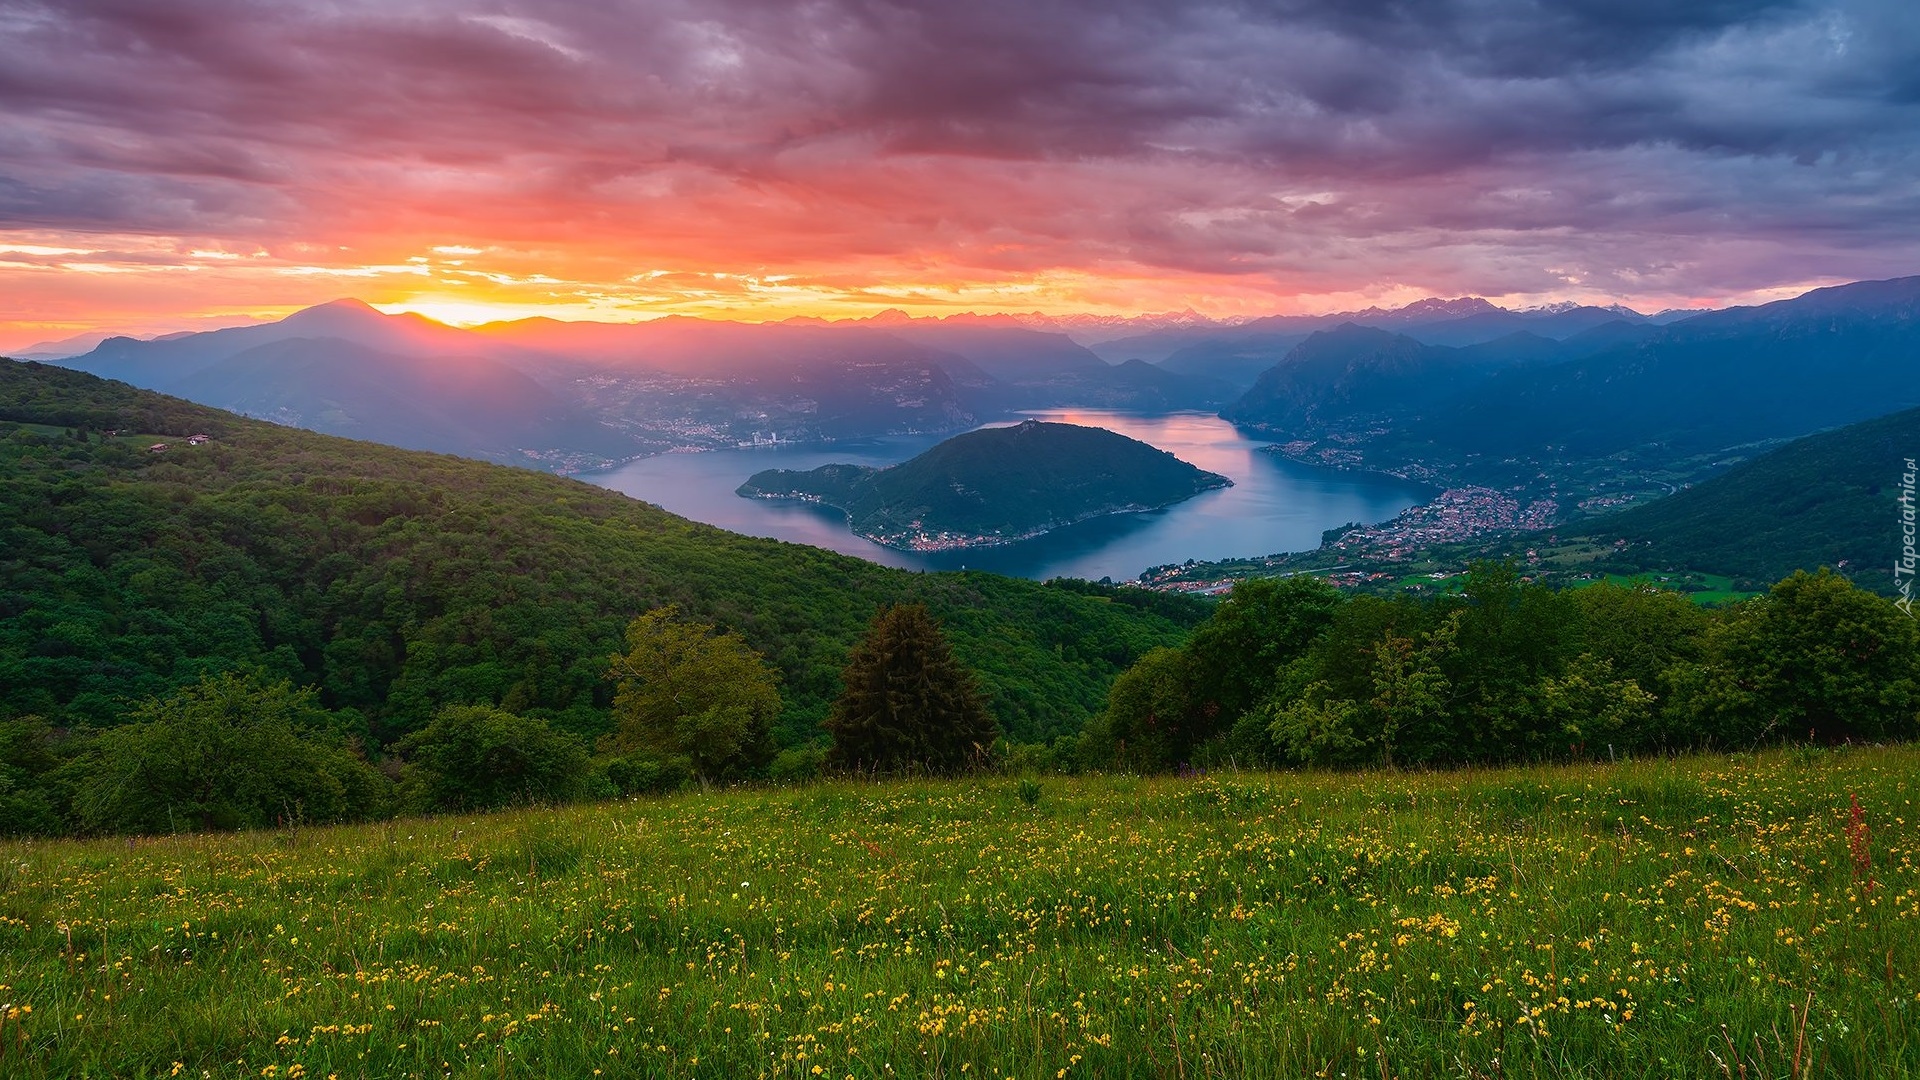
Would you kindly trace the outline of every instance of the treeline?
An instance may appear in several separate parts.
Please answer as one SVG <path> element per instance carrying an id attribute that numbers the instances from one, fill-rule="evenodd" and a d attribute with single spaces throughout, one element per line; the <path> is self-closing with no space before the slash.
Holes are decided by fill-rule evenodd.
<path id="1" fill-rule="evenodd" d="M 1828 571 L 1793 573 L 1760 598 L 1715 610 L 1701 609 L 1676 592 L 1609 584 L 1560 591 L 1525 581 L 1507 564 L 1474 566 L 1461 593 L 1424 599 L 1347 596 L 1309 577 L 1242 582 L 1185 646 L 1156 649 L 1116 681 L 1107 708 L 1070 747 L 1075 764 L 1154 771 L 1191 765 L 1441 766 L 1735 748 L 1782 742 L 1907 739 L 1920 733 L 1920 637 L 1915 620 L 1887 601 Z"/>
<path id="2" fill-rule="evenodd" d="M 1184 766 L 1435 766 L 1915 735 L 1920 645 L 1911 617 L 1829 573 L 1791 575 L 1754 601 L 1707 611 L 1670 592 L 1609 585 L 1556 592 L 1494 564 L 1475 566 L 1460 594 L 1424 599 L 1347 596 L 1310 577 L 1245 582 L 1219 604 L 1077 582 L 1034 583 L 982 574 L 907 574 L 809 548 L 729 535 L 594 487 L 549 476 L 290 431 L 40 365 L 1 364 L 0 463 L 0 834 L 149 833 L 349 820 L 664 791 L 695 783 L 978 768 L 1167 770 Z M 152 453 L 153 438 L 205 432 L 213 443 Z"/>
<path id="3" fill-rule="evenodd" d="M 56 730 L 36 715 L 0 719 L 0 837 L 119 833 L 158 834 L 364 821 L 406 813 L 467 812 L 672 791 L 692 784 L 758 778 L 809 780 L 829 769 L 842 774 L 952 773 L 984 767 L 993 760 L 999 730 L 972 672 L 954 658 L 945 634 L 922 605 L 893 605 L 881 611 L 849 654 L 827 725 L 833 743 L 775 750 L 771 729 L 782 708 L 777 672 L 737 634 L 683 618 L 671 607 L 647 613 L 629 624 L 625 650 L 609 659 L 605 677 L 615 683 L 614 728 L 594 743 L 545 721 L 489 705 L 445 705 L 425 725 L 383 749 L 369 745 L 350 718 L 321 707 L 315 691 L 254 671 L 216 675 L 140 705 L 118 726 L 102 730 Z"/>

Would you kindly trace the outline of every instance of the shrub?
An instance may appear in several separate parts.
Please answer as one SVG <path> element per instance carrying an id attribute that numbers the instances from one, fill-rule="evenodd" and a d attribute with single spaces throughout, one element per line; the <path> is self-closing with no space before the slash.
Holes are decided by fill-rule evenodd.
<path id="1" fill-rule="evenodd" d="M 316 704 L 312 691 L 255 675 L 211 676 L 164 699 L 152 699 L 136 712 L 132 723 L 104 732 L 86 754 L 70 766 L 75 775 L 74 815 L 87 831 L 154 833 L 260 827 L 283 821 L 336 822 L 381 816 L 389 810 L 391 785 L 337 736 L 327 734 L 332 718 Z"/>
<path id="2" fill-rule="evenodd" d="M 623 796 L 668 794 L 686 788 L 696 779 L 691 763 L 683 757 L 657 757 L 642 751 L 627 755 L 601 758 L 595 764 L 596 771 L 610 789 L 610 794 Z"/>
<path id="3" fill-rule="evenodd" d="M 516 804 L 565 802 L 583 794 L 589 768 L 585 746 L 573 735 L 552 729 L 547 722 L 487 706 L 443 706 L 429 725 L 405 738 L 394 747 L 407 763 L 403 784 L 408 805 L 422 811 L 467 811 L 495 809 Z"/>

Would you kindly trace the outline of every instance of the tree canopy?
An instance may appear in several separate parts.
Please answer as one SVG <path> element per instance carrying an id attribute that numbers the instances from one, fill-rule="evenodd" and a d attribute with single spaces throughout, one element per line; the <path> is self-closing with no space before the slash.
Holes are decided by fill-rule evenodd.
<path id="1" fill-rule="evenodd" d="M 313 693 L 258 674 L 227 674 L 208 678 L 140 708 L 129 723 L 104 733 L 74 765 L 82 775 L 73 792 L 73 811 L 79 825 L 87 831 L 156 833 L 259 827 L 282 822 L 335 822 L 379 816 L 386 811 L 390 785 L 342 740 L 327 733 L 329 716 L 316 706 Z"/>
<path id="2" fill-rule="evenodd" d="M 626 630 L 627 651 L 613 656 L 607 674 L 619 683 L 612 707 L 616 730 L 602 740 L 602 748 L 620 754 L 642 752 L 664 758 L 685 758 L 696 775 L 708 779 L 740 774 L 764 764 L 772 757 L 771 727 L 781 708 L 777 672 L 735 632 L 720 632 L 709 624 L 680 619 L 678 607 L 671 605 L 637 617 Z"/>
<path id="3" fill-rule="evenodd" d="M 974 674 L 955 659 L 942 631 L 923 604 L 894 604 L 877 613 L 867 633 L 850 652 L 843 674 L 844 687 L 825 726 L 834 739 L 831 761 L 842 768 L 887 772 L 919 769 L 949 773 L 984 762 L 1000 732 L 977 690 Z"/>

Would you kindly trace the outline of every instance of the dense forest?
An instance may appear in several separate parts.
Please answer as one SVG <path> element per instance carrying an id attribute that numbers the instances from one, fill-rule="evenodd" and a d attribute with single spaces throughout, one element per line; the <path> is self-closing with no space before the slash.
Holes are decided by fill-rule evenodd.
<path id="1" fill-rule="evenodd" d="M 606 673 L 630 620 L 673 604 L 688 618 L 738 634 L 777 671 L 782 705 L 772 736 L 781 748 L 817 743 L 848 651 L 876 612 L 890 603 L 923 603 L 946 630 L 1008 738 L 1032 743 L 1076 732 L 1101 708 L 1110 679 L 1153 648 L 1176 644 L 1207 614 L 1204 602 L 1075 584 L 1054 586 L 978 573 L 912 574 L 803 546 L 731 535 L 585 483 L 445 456 L 399 450 L 277 427 L 51 366 L 0 362 L 0 719 L 35 717 L 55 733 L 107 729 L 212 677 L 240 670 L 313 691 L 312 704 L 371 754 L 429 725 L 447 705 L 497 707 L 591 742 L 611 732 L 615 684 Z"/>
<path id="2" fill-rule="evenodd" d="M 1344 596 L 1313 577 L 1243 581 L 1184 647 L 1157 649 L 1116 681 L 1106 710 L 1079 739 L 1078 759 L 1152 771 L 1181 765 L 1433 766 L 1595 758 L 1704 749 L 1749 749 L 1784 742 L 1832 743 L 1908 739 L 1920 734 L 1920 624 L 1893 604 L 1827 570 L 1793 572 L 1760 597 L 1717 609 L 1702 609 L 1681 594 L 1641 585 L 1602 584 L 1563 590 L 1525 581 L 1510 564 L 1481 563 L 1470 572 L 1460 593 L 1423 597 Z"/>
<path id="3" fill-rule="evenodd" d="M 1653 588 L 1611 585 L 1561 591 L 1526 581 L 1506 564 L 1477 565 L 1461 593 L 1421 599 L 1347 596 L 1311 577 L 1246 581 L 1219 603 L 1069 581 L 1042 584 L 984 574 L 910 574 L 799 545 L 739 537 L 574 480 L 284 429 L 56 368 L 5 362 L 0 379 L 0 833 L 165 832 L 576 799 L 758 777 L 797 779 L 828 769 L 949 771 L 997 760 L 1001 768 L 1163 770 L 1186 766 L 1426 766 L 1913 737 L 1920 705 L 1920 623 L 1834 574 L 1795 572 L 1756 600 L 1712 611 Z M 920 714 L 962 717 L 933 731 Z"/>

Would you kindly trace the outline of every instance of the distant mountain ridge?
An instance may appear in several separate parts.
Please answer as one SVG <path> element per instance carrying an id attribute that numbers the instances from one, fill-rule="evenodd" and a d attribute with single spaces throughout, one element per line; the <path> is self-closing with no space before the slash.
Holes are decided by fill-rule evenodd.
<path id="1" fill-rule="evenodd" d="M 1265 433 L 1295 438 L 1354 432 L 1371 426 L 1399 426 L 1444 406 L 1503 372 L 1554 364 L 1593 348 L 1609 347 L 1612 336 L 1585 342 L 1580 334 L 1562 343 L 1524 330 L 1470 346 L 1433 345 L 1387 329 L 1346 323 L 1329 330 L 1316 331 L 1291 348 L 1280 361 L 1262 372 L 1249 390 L 1221 413 L 1224 418 Z"/>
<path id="2" fill-rule="evenodd" d="M 1012 410 L 1064 406 L 1213 410 L 1233 399 L 1236 386 L 1134 366 L 1111 366 L 1063 333 L 1038 330 L 1003 316 L 919 320 L 891 317 L 836 322 L 736 323 L 675 316 L 642 323 L 576 323 L 534 318 L 461 329 L 412 314 L 386 315 L 355 299 L 304 309 L 276 322 L 147 340 L 111 337 L 82 355 L 56 361 L 68 367 L 319 431 L 567 473 L 667 450 L 723 448 L 770 435 L 801 442 L 899 433 L 959 431 Z M 523 393 L 478 398 L 451 383 L 502 384 L 519 379 Z"/>
<path id="3" fill-rule="evenodd" d="M 1920 404 L 1920 276 L 1815 290 L 1795 299 L 1701 314 L 1665 325 L 1613 319 L 1555 341 L 1528 329 L 1470 346 L 1449 346 L 1352 324 L 1313 333 L 1287 351 L 1223 416 L 1275 439 L 1336 438 L 1377 468 L 1415 460 L 1587 460 L 1651 449 L 1672 460 L 1761 446 Z"/>
<path id="4" fill-rule="evenodd" d="M 1228 327 L 1168 328 L 1100 343 L 1091 347 L 1109 362 L 1136 356 L 1182 373 L 1211 375 L 1248 387 L 1261 372 L 1282 361 L 1290 350 L 1314 334 L 1349 324 L 1401 333 L 1423 344 L 1462 347 L 1484 344 L 1519 332 L 1559 342 L 1605 327 L 1650 328 L 1698 313 L 1667 312 L 1649 317 L 1624 306 L 1556 305 L 1517 311 L 1502 308 L 1478 297 L 1448 299 L 1429 298 L 1398 308 L 1380 308 L 1307 316 L 1266 316 Z"/>
<path id="5" fill-rule="evenodd" d="M 792 441 L 959 430 L 1028 408 L 1214 409 L 1255 431 L 1292 437 L 1363 423 L 1392 429 L 1380 450 L 1403 454 L 1423 445 L 1461 454 L 1512 456 L 1558 446 L 1583 455 L 1652 442 L 1705 448 L 1788 438 L 1911 403 L 1903 376 L 1879 403 L 1865 387 L 1911 361 L 1911 279 L 1839 286 L 1763 307 L 1645 316 L 1623 306 L 1551 305 L 1516 312 L 1470 296 L 1328 315 L 1219 320 L 1188 312 L 1139 317 L 1002 315 L 914 318 L 895 312 L 854 320 L 748 324 L 675 316 L 643 323 L 568 323 L 540 317 L 462 329 L 345 300 L 306 309 L 279 321 L 149 340 L 113 337 L 61 365 L 335 433 L 559 471 L 578 471 L 660 451 L 725 448 L 770 434 Z M 466 404 L 434 380 L 505 384 L 505 367 L 540 389 Z M 1348 326 L 1404 337 L 1400 361 L 1357 353 Z M 293 340 L 334 342 L 330 345 L 253 351 Z"/>
<path id="6" fill-rule="evenodd" d="M 1232 482 L 1225 477 L 1202 470 L 1152 446 L 1100 428 L 1028 420 L 1010 427 L 988 428 L 951 438 L 909 461 L 883 469 L 834 463 L 809 471 L 770 469 L 751 476 L 737 491 L 745 497 L 809 500 L 844 510 L 855 533 L 901 550 L 933 550 L 1000 545 L 1028 538 L 1093 517 L 1158 509 Z"/>
<path id="7" fill-rule="evenodd" d="M 1410 436 L 1480 454 L 1514 454 L 1552 446 L 1577 455 L 1603 455 L 1655 443 L 1701 452 L 1767 440 L 1788 439 L 1920 404 L 1920 276 L 1819 289 L 1793 299 L 1702 314 L 1574 361 L 1503 371 L 1447 411 L 1415 426 Z"/>

